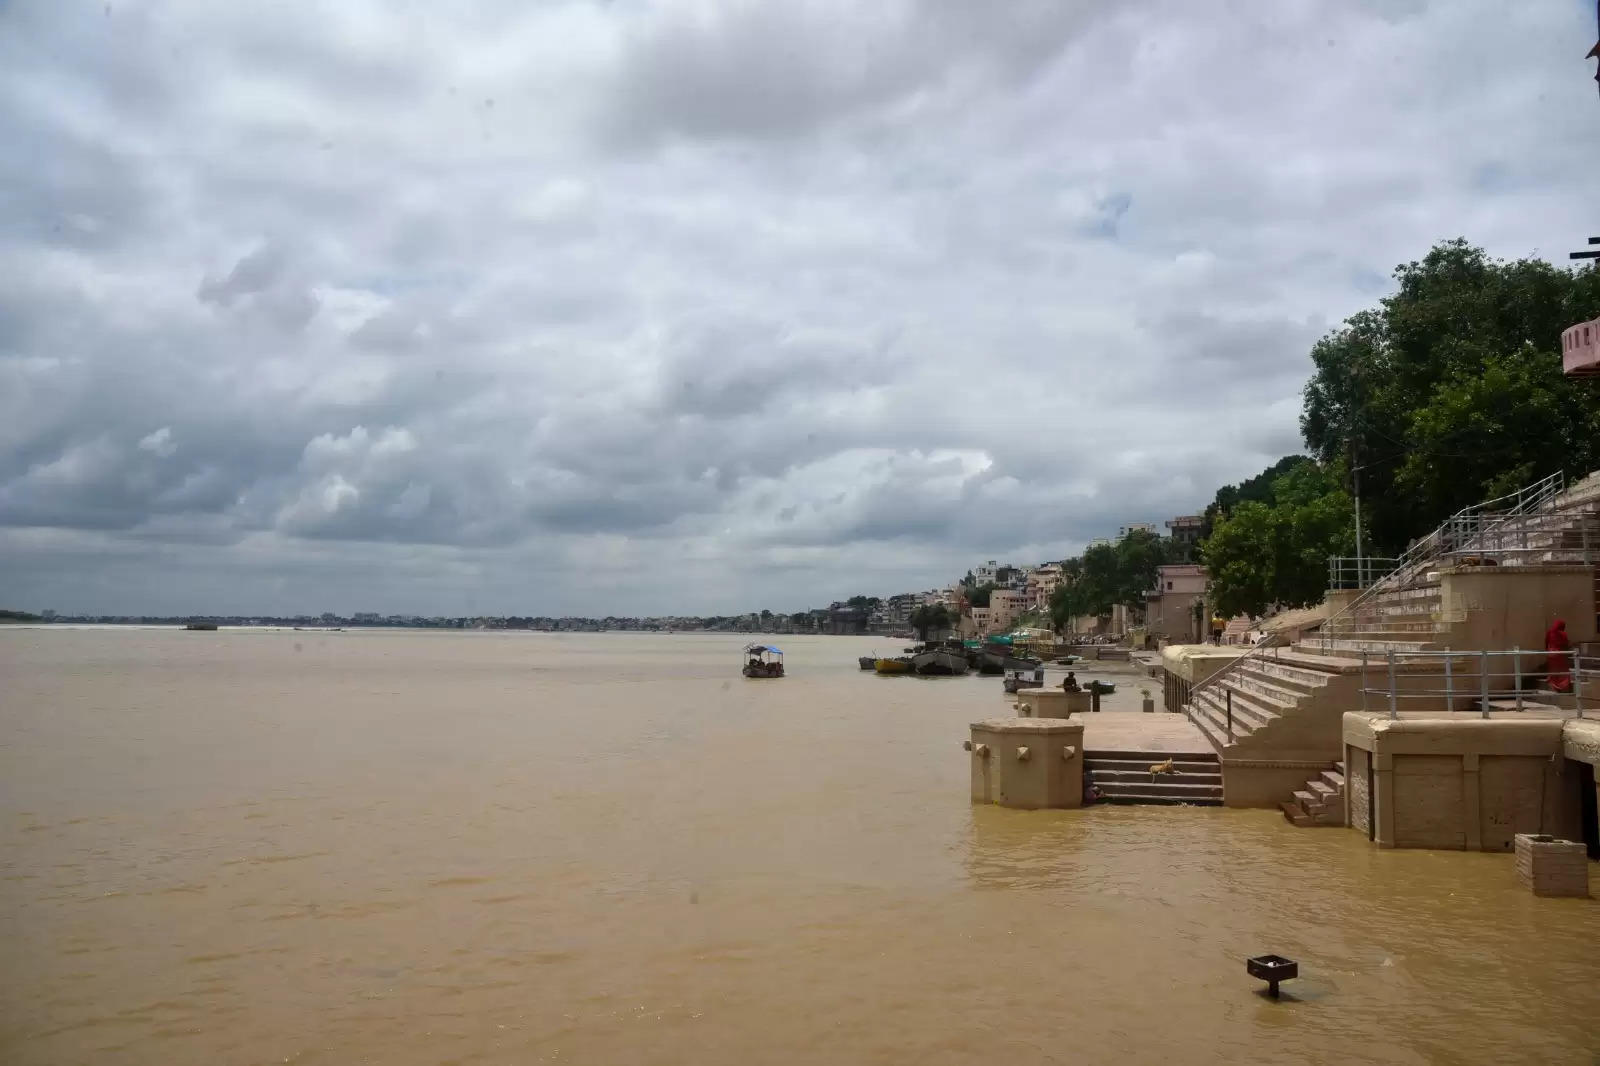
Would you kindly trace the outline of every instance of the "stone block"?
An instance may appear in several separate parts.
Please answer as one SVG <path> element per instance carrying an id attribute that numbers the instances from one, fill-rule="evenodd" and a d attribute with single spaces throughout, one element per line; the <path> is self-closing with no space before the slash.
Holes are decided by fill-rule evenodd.
<path id="1" fill-rule="evenodd" d="M 1538 896 L 1557 897 L 1589 897 L 1588 863 L 1585 844 L 1539 834 L 1517 834 L 1515 838 L 1515 855 L 1518 878 Z"/>
<path id="2" fill-rule="evenodd" d="M 1063 719 L 1020 717 L 992 719 L 970 724 L 971 736 L 964 746 L 970 751 L 972 801 L 1025 809 L 1081 807 L 1083 787 L 1083 725 Z"/>
<path id="3" fill-rule="evenodd" d="M 1075 708 L 1070 700 L 1073 695 L 1082 695 L 1087 697 L 1087 693 L 1076 694 L 1068 693 L 1060 689 L 1041 688 L 1020 690 L 1017 694 L 1016 704 L 1019 717 L 1040 718 L 1069 718 L 1074 709 L 1087 709 L 1087 700 L 1081 708 Z"/>

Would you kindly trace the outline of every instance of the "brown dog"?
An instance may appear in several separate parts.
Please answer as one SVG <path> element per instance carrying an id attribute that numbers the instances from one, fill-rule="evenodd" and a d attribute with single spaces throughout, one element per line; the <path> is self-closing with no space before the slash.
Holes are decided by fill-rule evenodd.
<path id="1" fill-rule="evenodd" d="M 1181 775 L 1181 771 L 1179 771 L 1175 768 L 1173 759 L 1170 757 L 1163 762 L 1150 765 L 1149 772 L 1153 777 L 1156 775 Z"/>

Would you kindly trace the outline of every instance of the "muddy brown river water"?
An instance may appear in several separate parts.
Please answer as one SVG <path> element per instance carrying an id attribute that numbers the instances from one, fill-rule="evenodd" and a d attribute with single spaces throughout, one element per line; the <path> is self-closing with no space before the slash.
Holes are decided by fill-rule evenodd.
<path id="1" fill-rule="evenodd" d="M 965 723 L 1006 711 L 997 679 L 890 679 L 857 672 L 855 657 L 894 642 L 782 637 L 791 677 L 773 683 L 739 678 L 739 637 L 456 633 L 12 629 L 0 632 L 0 1062 L 35 1063 L 1217 1063 L 1592 1063 L 1600 1052 L 1600 901 L 1535 899 L 1517 884 L 1510 855 L 1376 851 L 1352 831 L 1293 829 L 1276 812 L 1146 807 L 1024 813 L 969 805 Z M 1259 996 L 1242 959 L 1268 950 L 1299 959 L 1303 976 L 1278 1003 Z"/>

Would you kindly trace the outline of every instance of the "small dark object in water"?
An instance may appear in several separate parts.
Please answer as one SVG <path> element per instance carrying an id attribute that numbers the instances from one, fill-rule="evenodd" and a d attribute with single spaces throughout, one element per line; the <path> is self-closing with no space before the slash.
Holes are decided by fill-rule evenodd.
<path id="1" fill-rule="evenodd" d="M 1275 999 L 1279 996 L 1279 982 L 1298 978 L 1298 962 L 1276 955 L 1268 954 L 1247 959 L 1247 971 L 1251 976 L 1268 982 L 1268 994 Z"/>

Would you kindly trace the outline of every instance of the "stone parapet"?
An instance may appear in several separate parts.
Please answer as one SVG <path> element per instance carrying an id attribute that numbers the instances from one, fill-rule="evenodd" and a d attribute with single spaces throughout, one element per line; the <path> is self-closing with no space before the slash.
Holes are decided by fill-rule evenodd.
<path id="1" fill-rule="evenodd" d="M 970 723 L 971 738 L 964 745 L 970 753 L 972 801 L 1024 809 L 1076 808 L 1082 805 L 1083 783 L 1083 724 L 1062 719 L 1017 717 L 993 719 Z"/>
<path id="2" fill-rule="evenodd" d="M 1516 834 L 1539 833 L 1581 835 L 1581 784 L 1574 764 L 1563 758 L 1563 722 L 1553 719 L 1505 720 L 1468 717 L 1393 720 L 1380 716 L 1347 712 L 1343 717 L 1346 773 L 1346 824 L 1364 831 L 1380 847 L 1510 851 Z"/>

